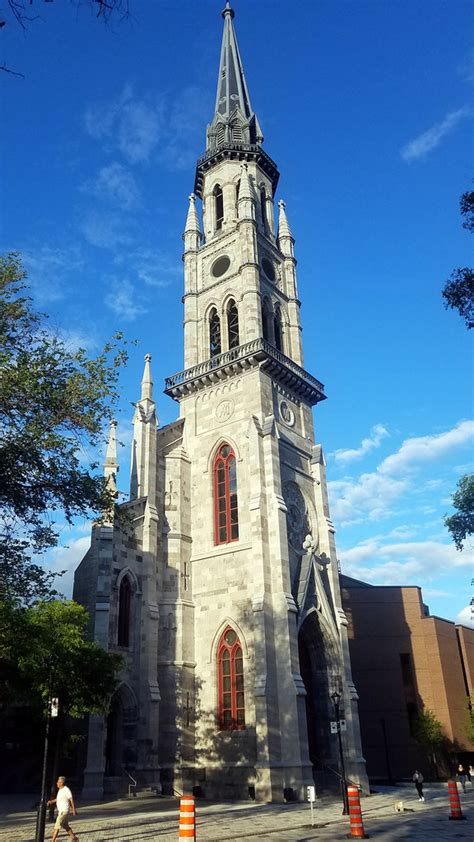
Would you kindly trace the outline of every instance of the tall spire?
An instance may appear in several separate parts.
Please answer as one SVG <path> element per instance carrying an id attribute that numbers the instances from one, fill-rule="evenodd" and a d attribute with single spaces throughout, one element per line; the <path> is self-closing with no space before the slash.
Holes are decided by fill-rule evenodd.
<path id="1" fill-rule="evenodd" d="M 257 118 L 252 109 L 250 98 L 233 24 L 234 12 L 228 0 L 222 13 L 224 24 L 216 98 L 214 119 L 208 129 L 207 146 L 208 150 L 230 143 L 249 144 L 259 144 L 264 140 Z"/>

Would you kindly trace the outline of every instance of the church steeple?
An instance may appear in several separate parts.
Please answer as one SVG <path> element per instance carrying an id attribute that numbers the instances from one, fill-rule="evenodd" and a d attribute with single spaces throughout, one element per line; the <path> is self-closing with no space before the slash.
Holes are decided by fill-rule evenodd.
<path id="1" fill-rule="evenodd" d="M 217 161 L 216 156 L 244 160 L 258 160 L 261 167 L 270 177 L 273 193 L 279 178 L 276 165 L 262 149 L 263 135 L 258 119 L 252 108 L 250 97 L 233 23 L 234 12 L 228 0 L 222 14 L 224 21 L 224 26 L 221 49 L 214 116 L 207 128 L 206 137 L 206 153 L 199 159 L 196 175 L 195 194 L 201 198 L 204 172 Z"/>
<path id="2" fill-rule="evenodd" d="M 224 24 L 215 107 L 215 114 L 207 134 L 207 148 L 210 149 L 228 142 L 259 144 L 264 140 L 257 118 L 252 109 L 248 90 L 233 24 L 234 12 L 227 0 L 226 6 L 222 13 Z"/>

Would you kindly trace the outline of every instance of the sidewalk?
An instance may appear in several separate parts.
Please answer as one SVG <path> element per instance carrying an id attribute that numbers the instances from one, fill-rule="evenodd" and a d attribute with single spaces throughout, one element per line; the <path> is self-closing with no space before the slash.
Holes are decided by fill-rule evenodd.
<path id="1" fill-rule="evenodd" d="M 314 840 L 344 840 L 349 831 L 349 819 L 341 815 L 341 803 L 333 798 L 323 798 L 315 801 L 314 818 L 315 826 L 311 827 L 310 804 L 260 804 L 253 802 L 213 803 L 197 800 L 197 842 L 225 842 L 232 840 L 272 840 L 276 842 L 310 842 Z M 467 794 L 459 793 L 465 821 L 450 821 L 446 784 L 427 784 L 425 788 L 425 802 L 418 802 L 412 785 L 393 787 L 377 787 L 377 791 L 361 800 L 365 831 L 373 839 L 381 842 L 413 840 L 417 842 L 451 842 L 456 839 L 474 841 L 474 787 L 469 787 Z M 81 842 L 177 842 L 179 803 L 176 799 L 149 797 L 95 804 L 77 801 L 78 815 L 71 823 Z M 0 796 L 0 842 L 34 842 L 36 816 L 32 808 L 34 796 L 13 796 Z M 402 799 L 406 810 L 402 813 L 395 813 L 393 803 Z M 47 823 L 45 839 L 51 839 L 53 825 Z M 58 839 L 68 839 L 63 831 Z"/>

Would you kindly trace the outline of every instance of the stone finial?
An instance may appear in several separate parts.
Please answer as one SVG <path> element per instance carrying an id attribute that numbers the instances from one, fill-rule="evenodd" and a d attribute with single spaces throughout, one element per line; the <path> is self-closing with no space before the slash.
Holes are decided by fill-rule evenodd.
<path id="1" fill-rule="evenodd" d="M 106 454 L 106 464 L 112 464 L 112 461 L 115 465 L 117 461 L 116 437 L 117 420 L 111 420 L 108 440 Z"/>
<path id="2" fill-rule="evenodd" d="M 145 363 L 144 372 L 141 383 L 141 400 L 146 399 L 153 400 L 153 382 L 151 372 L 151 355 L 147 353 L 145 356 Z"/>
<path id="3" fill-rule="evenodd" d="M 287 204 L 282 199 L 278 202 L 279 212 L 278 234 L 277 236 L 279 240 L 283 237 L 288 237 L 292 238 L 292 234 L 288 222 L 285 209 Z"/>
<path id="4" fill-rule="evenodd" d="M 231 6 L 229 0 L 226 0 L 226 4 L 225 7 L 222 12 L 222 17 L 225 19 L 228 14 L 232 19 L 235 15 L 234 11 Z"/>
<path id="5" fill-rule="evenodd" d="M 245 161 L 241 167 L 241 174 L 239 191 L 238 204 L 242 201 L 247 200 L 255 201 L 255 198 L 253 194 L 252 187 L 248 170 L 248 165 Z"/>
<path id="6" fill-rule="evenodd" d="M 189 207 L 186 220 L 185 229 L 185 234 L 191 232 L 197 232 L 201 238 L 201 233 L 199 221 L 195 201 L 196 197 L 194 193 L 191 193 L 189 197 Z"/>

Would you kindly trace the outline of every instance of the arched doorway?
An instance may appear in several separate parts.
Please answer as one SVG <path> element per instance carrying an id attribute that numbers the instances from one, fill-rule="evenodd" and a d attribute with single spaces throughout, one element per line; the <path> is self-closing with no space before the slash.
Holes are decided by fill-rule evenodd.
<path id="1" fill-rule="evenodd" d="M 118 777 L 123 775 L 125 769 L 135 768 L 137 758 L 137 735 L 138 707 L 135 695 L 129 686 L 122 683 L 114 694 L 107 720 L 106 750 L 105 757 L 105 777 Z"/>
<path id="2" fill-rule="evenodd" d="M 334 718 L 334 713 L 331 695 L 341 684 L 340 660 L 337 644 L 318 611 L 311 610 L 301 626 L 298 639 L 299 647 L 300 671 L 306 691 L 306 709 L 309 755 L 314 766 L 320 767 L 337 765 L 337 747 L 330 729 L 330 723 Z"/>

